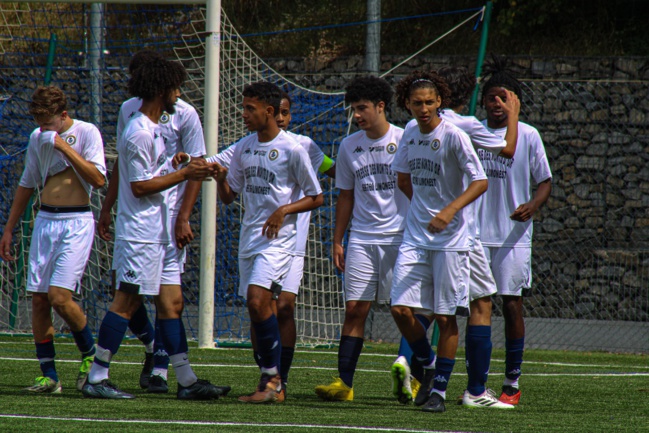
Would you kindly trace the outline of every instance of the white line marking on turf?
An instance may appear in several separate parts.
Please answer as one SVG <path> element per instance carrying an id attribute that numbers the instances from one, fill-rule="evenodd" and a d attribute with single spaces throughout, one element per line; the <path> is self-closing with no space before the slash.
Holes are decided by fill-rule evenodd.
<path id="1" fill-rule="evenodd" d="M 274 423 L 245 423 L 229 422 L 207 421 L 190 421 L 133 419 L 133 420 L 98 419 L 88 418 L 66 417 L 36 416 L 13 414 L 0 414 L 0 418 L 21 419 L 52 421 L 77 422 L 92 422 L 126 424 L 172 425 L 216 426 L 261 427 L 268 427 L 312 429 L 345 430 L 351 430 L 389 432 L 416 433 L 464 433 L 462 432 L 457 432 L 407 429 L 390 427 L 364 426 L 337 425 L 298 424 Z"/>
<path id="2" fill-rule="evenodd" d="M 618 373 L 612 372 L 599 373 L 593 372 L 585 373 L 524 373 L 525 376 L 552 377 L 562 376 L 587 377 L 626 377 L 645 376 L 649 377 L 649 372 L 622 372 Z M 231 368 L 243 368 L 258 369 L 259 367 L 255 364 L 240 365 L 228 364 L 212 364 L 192 363 L 192 367 L 208 367 Z M 293 366 L 290 369 L 307 370 L 338 371 L 337 367 Z M 38 362 L 36 358 L 18 358 L 0 357 L 1 361 Z M 389 374 L 389 370 L 364 369 L 356 368 L 357 372 Z M 141 365 L 141 362 L 118 361 L 111 361 L 111 364 L 124 365 Z M 75 360 L 57 359 L 56 362 L 67 363 L 79 363 L 79 360 Z M 454 371 L 453 376 L 466 376 L 467 374 L 460 371 Z M 503 376 L 505 373 L 489 372 L 489 376 Z"/>

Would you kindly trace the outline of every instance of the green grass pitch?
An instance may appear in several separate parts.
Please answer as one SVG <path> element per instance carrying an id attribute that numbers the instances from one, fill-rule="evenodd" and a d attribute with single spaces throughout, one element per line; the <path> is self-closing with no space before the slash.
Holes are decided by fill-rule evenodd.
<path id="1" fill-rule="evenodd" d="M 447 412 L 440 414 L 424 413 L 412 405 L 402 406 L 392 396 L 389 369 L 397 349 L 395 345 L 367 342 L 360 359 L 354 383 L 355 399 L 351 402 L 325 402 L 318 399 L 312 390 L 316 385 L 330 382 L 337 373 L 336 349 L 316 349 L 298 348 L 291 373 L 286 403 L 273 405 L 249 405 L 238 402 L 236 397 L 251 392 L 257 384 L 258 374 L 249 349 L 223 349 L 207 350 L 191 347 L 190 359 L 198 375 L 220 385 L 230 385 L 233 389 L 227 397 L 208 402 L 175 400 L 176 381 L 170 371 L 170 395 L 148 395 L 137 386 L 144 349 L 135 341 L 126 341 L 113 360 L 110 377 L 124 390 L 135 393 L 137 398 L 128 402 L 86 399 L 74 388 L 79 361 L 72 339 L 57 339 L 57 366 L 63 386 L 63 395 L 27 395 L 23 390 L 40 372 L 31 339 L 23 337 L 1 337 L 0 342 L 0 431 L 5 432 L 209 432 L 319 432 L 336 431 L 413 432 L 438 431 L 484 432 L 649 432 L 649 356 L 643 355 L 526 350 L 521 382 L 522 396 L 520 405 L 513 411 L 465 408 L 454 403 L 466 385 L 463 351 L 459 350 L 457 361 L 447 394 Z M 504 352 L 496 349 L 493 354 L 489 386 L 498 391 L 503 379 Z"/>

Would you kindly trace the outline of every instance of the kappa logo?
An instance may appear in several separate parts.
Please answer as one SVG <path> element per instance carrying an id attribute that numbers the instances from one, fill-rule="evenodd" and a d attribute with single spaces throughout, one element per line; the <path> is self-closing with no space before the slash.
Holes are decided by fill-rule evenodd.
<path id="1" fill-rule="evenodd" d="M 138 276 L 137 275 L 133 270 L 129 270 L 125 272 L 124 277 L 127 279 L 133 280 L 134 279 Z"/>
<path id="2" fill-rule="evenodd" d="M 160 122 L 164 124 L 168 123 L 170 120 L 170 116 L 167 112 L 163 112 L 163 113 L 160 118 Z"/>
<path id="3" fill-rule="evenodd" d="M 68 145 L 73 146 L 77 141 L 77 140 L 76 136 L 72 135 L 70 135 L 65 138 L 65 141 Z"/>
<path id="4" fill-rule="evenodd" d="M 440 141 L 438 139 L 434 139 L 431 143 L 431 146 L 432 150 L 436 150 L 435 151 L 439 149 L 441 145 Z"/>
<path id="5" fill-rule="evenodd" d="M 277 149 L 273 149 L 269 152 L 268 156 L 271 161 L 273 161 L 277 159 L 279 155 L 279 151 Z"/>
<path id="6" fill-rule="evenodd" d="M 160 136 L 156 133 L 154 131 L 154 140 L 158 139 Z"/>
<path id="7" fill-rule="evenodd" d="M 364 152 L 363 148 L 361 146 L 357 146 L 353 152 L 354 153 L 360 153 Z"/>
<path id="8" fill-rule="evenodd" d="M 434 381 L 442 383 L 446 382 L 447 384 L 448 382 L 448 381 L 444 376 L 440 375 L 436 375 L 434 378 Z"/>
<path id="9" fill-rule="evenodd" d="M 247 149 L 242 153 L 245 154 L 251 154 L 251 149 Z"/>
<path id="10" fill-rule="evenodd" d="M 254 150 L 254 155 L 265 156 L 267 152 L 266 150 Z"/>
<path id="11" fill-rule="evenodd" d="M 414 139 L 410 139 L 407 144 L 410 145 L 415 145 L 415 141 Z"/>
<path id="12" fill-rule="evenodd" d="M 396 143 L 391 143 L 386 146 L 386 149 L 389 154 L 393 154 L 396 153 L 398 147 Z"/>

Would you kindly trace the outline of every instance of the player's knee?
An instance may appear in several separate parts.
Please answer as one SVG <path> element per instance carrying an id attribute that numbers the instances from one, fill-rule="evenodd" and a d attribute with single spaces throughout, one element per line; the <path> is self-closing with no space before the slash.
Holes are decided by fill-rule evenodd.
<path id="1" fill-rule="evenodd" d="M 290 320 L 294 318 L 294 305 L 291 303 L 284 303 L 278 302 L 277 309 L 278 320 L 283 321 Z"/>
<path id="2" fill-rule="evenodd" d="M 409 307 L 403 306 L 392 306 L 391 309 L 391 313 L 395 321 L 398 323 L 408 319 L 412 313 L 411 309 Z"/>
<path id="3" fill-rule="evenodd" d="M 32 311 L 36 313 L 45 312 L 49 313 L 51 306 L 50 302 L 47 294 L 39 293 L 34 293 L 32 296 Z"/>

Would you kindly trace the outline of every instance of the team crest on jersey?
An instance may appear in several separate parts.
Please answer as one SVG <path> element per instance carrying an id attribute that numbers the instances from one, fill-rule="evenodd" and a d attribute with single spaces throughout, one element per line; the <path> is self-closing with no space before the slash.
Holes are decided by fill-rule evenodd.
<path id="1" fill-rule="evenodd" d="M 76 143 L 77 139 L 75 135 L 70 135 L 65 138 L 65 142 L 69 145 L 72 146 Z"/>
<path id="2" fill-rule="evenodd" d="M 273 161 L 277 159 L 279 155 L 279 151 L 277 149 L 273 149 L 269 152 L 268 156 L 271 161 Z"/>
<path id="3" fill-rule="evenodd" d="M 433 139 L 431 143 L 431 148 L 436 151 L 437 150 L 439 149 L 441 144 L 439 140 L 437 139 Z"/>
<path id="4" fill-rule="evenodd" d="M 390 143 L 386 146 L 386 150 L 389 154 L 393 154 L 397 151 L 397 147 L 398 147 L 395 143 Z"/>
<path id="5" fill-rule="evenodd" d="M 163 112 L 160 118 L 160 122 L 163 124 L 165 124 L 169 122 L 170 120 L 170 116 L 167 112 Z"/>

